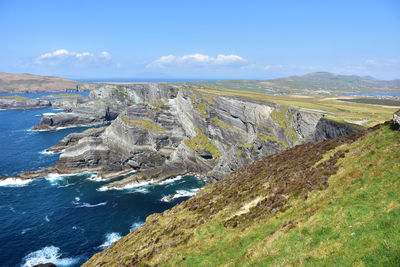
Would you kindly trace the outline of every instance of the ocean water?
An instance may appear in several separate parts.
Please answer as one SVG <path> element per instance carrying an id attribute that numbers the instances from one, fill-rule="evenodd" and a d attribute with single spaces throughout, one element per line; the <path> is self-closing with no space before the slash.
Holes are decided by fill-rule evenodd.
<path id="1" fill-rule="evenodd" d="M 66 94 L 78 94 L 84 97 L 85 97 L 89 96 L 90 92 L 86 91 L 82 91 L 84 92 L 63 92 L 45 93 L 32 93 L 14 94 L 1 94 L 0 96 L 10 96 L 17 95 L 26 97 L 31 98 L 40 98 L 44 96 L 50 95 L 54 95 L 55 97 L 56 98 L 52 98 L 46 99 L 48 100 L 50 99 L 63 98 L 63 96 L 58 97 L 55 96 L 59 95 Z"/>
<path id="2" fill-rule="evenodd" d="M 60 266 L 78 266 L 94 254 L 108 247 L 122 236 L 142 225 L 148 215 L 168 209 L 193 195 L 204 185 L 204 181 L 193 176 L 177 177 L 158 185 L 146 184 L 121 190 L 101 190 L 107 182 L 99 181 L 93 173 L 80 173 L 75 175 L 63 176 L 52 174 L 47 177 L 27 182 L 10 179 L 0 182 L 0 266 L 32 266 L 39 263 L 52 262 Z M 55 131 L 29 131 L 31 127 L 40 121 L 41 113 L 58 112 L 50 109 L 34 109 L 30 110 L 0 110 L 0 175 L 14 175 L 22 171 L 34 170 L 52 165 L 57 161 L 58 155 L 42 153 L 45 149 L 55 144 L 69 133 L 83 130 L 86 128 L 74 128 Z"/>

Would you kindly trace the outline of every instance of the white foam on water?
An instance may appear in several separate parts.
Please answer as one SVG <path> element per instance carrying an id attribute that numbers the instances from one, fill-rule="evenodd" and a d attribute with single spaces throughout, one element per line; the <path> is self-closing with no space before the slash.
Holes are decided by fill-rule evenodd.
<path id="1" fill-rule="evenodd" d="M 47 222 L 50 222 L 50 220 L 48 216 L 46 214 L 45 219 Z"/>
<path id="2" fill-rule="evenodd" d="M 168 195 L 161 198 L 161 201 L 164 202 L 169 202 L 175 199 L 183 197 L 190 197 L 196 195 L 200 188 L 195 188 L 197 189 L 185 190 L 176 190 L 176 193 L 174 194 Z"/>
<path id="3" fill-rule="evenodd" d="M 76 205 L 76 208 L 89 208 L 101 206 L 107 205 L 107 201 L 105 202 L 101 202 L 96 204 L 84 203 Z M 78 203 L 73 203 L 76 204 Z"/>
<path id="4" fill-rule="evenodd" d="M 55 182 L 61 180 L 65 177 L 64 176 L 60 174 L 56 173 L 49 173 L 51 174 L 47 174 L 49 175 L 44 178 L 52 183 L 53 182 Z"/>
<path id="5" fill-rule="evenodd" d="M 43 155 L 52 155 L 57 154 L 52 151 L 47 151 L 46 149 L 40 152 L 39 153 Z"/>
<path id="6" fill-rule="evenodd" d="M 135 222 L 131 225 L 130 230 L 130 232 L 140 227 L 140 226 L 144 225 L 144 222 Z"/>
<path id="7" fill-rule="evenodd" d="M 99 248 L 103 249 L 107 248 L 113 244 L 114 242 L 118 241 L 121 237 L 121 235 L 120 234 L 116 232 L 111 232 L 113 233 L 107 233 L 105 236 L 105 241 L 101 246 L 100 244 Z"/>
<path id="8" fill-rule="evenodd" d="M 47 175 L 49 176 L 43 177 L 50 182 L 50 184 L 54 185 L 58 185 L 58 187 L 67 187 L 73 185 L 74 183 L 63 185 L 59 185 L 57 182 L 62 180 L 67 177 L 71 177 L 81 175 L 87 174 L 90 172 L 84 171 L 86 172 L 68 174 L 65 174 L 51 173 Z"/>
<path id="9" fill-rule="evenodd" d="M 42 116 L 52 116 L 56 115 L 56 113 L 52 113 L 48 112 L 50 113 L 42 113 Z"/>
<path id="10" fill-rule="evenodd" d="M 60 185 L 56 187 L 59 188 L 63 188 L 68 187 L 76 184 L 74 183 L 68 183 L 65 185 Z"/>
<path id="11" fill-rule="evenodd" d="M 91 181 L 100 182 L 104 181 L 106 180 L 102 179 L 102 177 L 95 174 L 92 175 L 88 178 L 87 179 Z"/>
<path id="12" fill-rule="evenodd" d="M 33 179 L 23 179 L 11 177 L 5 179 L 4 180 L 0 180 L 0 186 L 15 187 L 25 186 L 26 185 L 33 181 Z"/>
<path id="13" fill-rule="evenodd" d="M 39 153 L 43 155 L 51 155 L 55 154 L 55 153 L 51 151 L 47 151 L 46 149 L 40 152 Z"/>
<path id="14" fill-rule="evenodd" d="M 23 229 L 21 232 L 21 235 L 23 235 L 29 231 L 30 231 L 34 228 L 25 228 L 27 229 Z"/>
<path id="15" fill-rule="evenodd" d="M 168 184 L 169 184 L 182 179 L 183 177 L 179 175 L 180 176 L 178 176 L 174 178 L 167 179 L 157 184 L 161 185 Z"/>
<path id="16" fill-rule="evenodd" d="M 125 186 L 117 187 L 111 187 L 103 186 L 95 190 L 100 191 L 117 190 L 133 189 L 134 188 L 143 186 L 151 184 L 153 184 L 153 180 L 149 181 L 139 182 L 134 182 L 123 185 Z"/>
<path id="17" fill-rule="evenodd" d="M 136 192 L 145 194 L 149 193 L 149 191 L 146 187 L 143 187 L 135 189 L 131 192 Z"/>
<path id="18" fill-rule="evenodd" d="M 25 267 L 31 267 L 39 264 L 48 263 L 50 262 L 55 264 L 57 266 L 70 266 L 76 264 L 79 260 L 79 258 L 61 258 L 60 249 L 60 248 L 53 246 L 48 246 L 38 250 L 30 253 L 26 256 L 24 257 L 22 266 Z"/>

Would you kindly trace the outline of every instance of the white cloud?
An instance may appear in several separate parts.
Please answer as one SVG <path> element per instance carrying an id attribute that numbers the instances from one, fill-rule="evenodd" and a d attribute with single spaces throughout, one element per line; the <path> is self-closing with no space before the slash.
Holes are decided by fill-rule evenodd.
<path id="1" fill-rule="evenodd" d="M 207 55 L 196 53 L 197 54 L 192 54 L 181 56 L 181 57 L 173 55 L 162 56 L 158 59 L 147 65 L 147 68 L 158 68 L 174 66 L 223 66 L 242 65 L 246 64 L 247 60 L 237 55 L 232 55 L 234 54 L 228 55 L 220 54 L 216 57 L 212 57 Z"/>
<path id="2" fill-rule="evenodd" d="M 65 64 L 75 66 L 86 66 L 94 64 L 99 64 L 103 63 L 108 62 L 112 59 L 110 53 L 104 51 L 98 54 L 94 54 L 89 52 L 81 52 L 81 53 L 65 50 L 67 49 L 60 49 L 53 52 L 43 54 L 39 56 L 35 59 L 35 64 L 46 65 L 61 65 Z"/>

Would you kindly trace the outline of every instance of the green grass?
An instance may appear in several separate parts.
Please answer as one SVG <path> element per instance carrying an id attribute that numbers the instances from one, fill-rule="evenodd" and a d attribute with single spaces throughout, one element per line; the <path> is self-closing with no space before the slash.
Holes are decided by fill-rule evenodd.
<path id="1" fill-rule="evenodd" d="M 197 127 L 195 130 L 196 132 L 196 136 L 190 139 L 188 139 L 184 140 L 184 144 L 190 148 L 198 154 L 198 150 L 203 150 L 207 151 L 211 153 L 213 158 L 216 162 L 218 162 L 221 156 L 220 152 L 213 142 L 213 141 L 209 140 L 205 134 L 201 131 L 201 129 Z"/>
<path id="2" fill-rule="evenodd" d="M 318 93 L 328 95 L 326 94 L 339 93 L 349 93 L 386 92 L 392 92 L 396 93 L 400 90 L 399 86 L 392 82 L 388 81 L 382 81 L 363 77 L 340 75 L 324 72 L 316 72 L 300 76 L 294 76 L 269 80 L 228 80 L 212 81 L 196 82 L 190 83 L 195 85 L 204 86 L 241 91 L 264 93 L 299 93 L 303 94 Z"/>
<path id="3" fill-rule="evenodd" d="M 133 119 L 131 120 L 127 118 L 123 117 L 122 116 L 122 120 L 129 125 L 134 126 L 139 126 L 144 130 L 146 130 L 150 132 L 160 132 L 165 131 L 165 129 L 157 125 L 153 122 L 152 121 L 138 120 Z"/>
<path id="4" fill-rule="evenodd" d="M 376 105 L 382 105 L 389 106 L 400 107 L 400 101 L 396 100 L 389 99 L 385 99 L 367 98 L 352 98 L 350 99 L 339 99 L 337 100 L 344 101 L 358 103 L 362 103 Z"/>
<path id="5" fill-rule="evenodd" d="M 345 158 L 339 161 L 340 171 L 329 179 L 330 185 L 326 190 L 313 192 L 305 202 L 295 198 L 288 204 L 291 208 L 273 218 L 250 225 L 247 229 L 225 229 L 222 221 L 216 220 L 210 225 L 201 228 L 190 243 L 175 250 L 184 255 L 185 260 L 171 260 L 169 265 L 208 266 L 228 265 L 237 266 L 256 265 L 265 266 L 289 265 L 348 266 L 352 265 L 383 266 L 397 266 L 400 259 L 400 185 L 400 134 L 385 126 L 380 130 L 371 134 L 366 138 L 346 147 L 352 152 L 347 153 Z M 288 221 L 296 222 L 291 230 L 281 225 Z"/>
<path id="6" fill-rule="evenodd" d="M 269 95 L 261 93 L 247 91 L 233 90 L 214 88 L 204 86 L 200 91 L 206 93 L 225 96 L 226 95 L 246 98 L 289 106 L 302 108 L 311 112 L 320 111 L 328 118 L 335 120 L 362 123 L 362 126 L 367 127 L 373 126 L 391 119 L 393 114 L 398 108 L 379 105 L 374 105 L 363 103 L 356 103 L 341 101 L 335 96 L 309 95 Z"/>

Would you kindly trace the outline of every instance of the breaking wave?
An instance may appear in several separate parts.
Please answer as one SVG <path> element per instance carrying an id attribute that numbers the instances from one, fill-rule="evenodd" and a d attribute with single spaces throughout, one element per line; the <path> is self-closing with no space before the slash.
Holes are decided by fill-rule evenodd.
<path id="1" fill-rule="evenodd" d="M 27 185 L 28 184 L 34 180 L 32 179 L 23 179 L 10 177 L 3 180 L 0 180 L 0 186 L 16 187 L 23 186 Z"/>
<path id="2" fill-rule="evenodd" d="M 88 178 L 87 179 L 91 181 L 100 182 L 105 181 L 105 180 L 101 178 L 103 177 L 96 175 L 98 174 L 94 174 L 92 175 Z"/>
<path id="3" fill-rule="evenodd" d="M 77 263 L 79 260 L 79 258 L 61 258 L 60 248 L 53 246 L 48 246 L 36 251 L 30 253 L 26 256 L 24 257 L 22 266 L 25 267 L 31 267 L 36 265 L 41 264 L 52 262 L 53 263 L 57 266 L 70 266 Z"/>
<path id="4" fill-rule="evenodd" d="M 95 204 L 85 203 L 79 204 L 74 207 L 78 208 L 89 208 L 101 206 L 107 205 L 107 200 L 106 202 L 102 202 Z"/>
<path id="5" fill-rule="evenodd" d="M 132 231 L 138 228 L 143 225 L 144 225 L 144 222 L 135 222 L 131 225 L 130 230 L 131 231 Z"/>
<path id="6" fill-rule="evenodd" d="M 40 152 L 39 153 L 43 155 L 52 155 L 57 154 L 52 151 L 47 151 L 47 149 L 46 149 Z"/>
<path id="7" fill-rule="evenodd" d="M 146 185 L 153 184 L 153 180 L 149 181 L 141 182 L 134 182 L 126 184 L 120 187 L 116 187 L 116 186 L 111 187 L 103 186 L 97 189 L 97 191 L 101 191 L 116 190 L 132 189 L 138 187 L 144 186 Z"/>
<path id="8" fill-rule="evenodd" d="M 162 202 L 169 202 L 175 199 L 183 197 L 190 197 L 196 195 L 199 190 L 201 189 L 197 188 L 196 189 L 186 190 L 177 190 L 175 194 L 167 195 L 168 196 L 163 196 L 161 199 Z"/>
<path id="9" fill-rule="evenodd" d="M 102 249 L 103 249 L 107 248 L 113 244 L 114 242 L 118 241 L 121 237 L 122 236 L 118 233 L 114 232 L 110 233 L 107 233 L 105 236 L 105 242 L 98 247 Z"/>
<path id="10" fill-rule="evenodd" d="M 182 179 L 184 177 L 180 176 L 178 176 L 174 178 L 167 179 L 157 184 L 162 185 L 169 184 Z"/>

